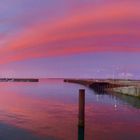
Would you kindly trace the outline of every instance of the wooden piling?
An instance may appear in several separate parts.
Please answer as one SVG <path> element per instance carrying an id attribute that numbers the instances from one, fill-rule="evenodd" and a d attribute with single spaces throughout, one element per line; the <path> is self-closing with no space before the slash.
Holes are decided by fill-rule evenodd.
<path id="1" fill-rule="evenodd" d="M 80 89 L 79 92 L 79 119 L 78 126 L 80 127 L 84 127 L 85 123 L 85 89 Z"/>
<path id="2" fill-rule="evenodd" d="M 84 136 L 85 134 L 84 129 L 86 128 L 78 126 L 78 140 L 84 140 Z"/>

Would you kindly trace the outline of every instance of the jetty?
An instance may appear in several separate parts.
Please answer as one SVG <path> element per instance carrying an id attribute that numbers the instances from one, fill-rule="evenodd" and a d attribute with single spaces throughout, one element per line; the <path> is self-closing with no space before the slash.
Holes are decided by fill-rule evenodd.
<path id="1" fill-rule="evenodd" d="M 39 82 L 39 79 L 29 78 L 0 78 L 0 82 Z"/>
<path id="2" fill-rule="evenodd" d="M 140 98 L 140 80 L 123 79 L 64 79 L 64 82 L 68 82 L 72 83 L 81 84 L 88 87 L 93 89 L 98 92 L 99 91 L 112 92 L 121 93 L 126 95 L 133 96 Z"/>

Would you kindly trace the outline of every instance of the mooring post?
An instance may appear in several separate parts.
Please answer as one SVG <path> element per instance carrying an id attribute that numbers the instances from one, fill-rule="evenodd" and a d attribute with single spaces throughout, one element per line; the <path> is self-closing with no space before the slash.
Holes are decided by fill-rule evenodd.
<path id="1" fill-rule="evenodd" d="M 78 126 L 78 140 L 84 140 L 84 136 L 85 138 L 84 134 L 85 135 L 84 129 L 86 128 Z"/>
<path id="2" fill-rule="evenodd" d="M 80 127 L 84 127 L 85 125 L 85 89 L 80 89 L 79 92 L 79 119 L 78 126 Z"/>

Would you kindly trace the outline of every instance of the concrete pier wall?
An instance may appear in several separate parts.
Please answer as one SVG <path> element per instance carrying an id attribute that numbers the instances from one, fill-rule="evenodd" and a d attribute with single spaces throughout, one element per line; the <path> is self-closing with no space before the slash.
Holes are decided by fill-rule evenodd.
<path id="1" fill-rule="evenodd" d="M 110 80 L 106 79 L 65 79 L 64 82 L 67 82 L 81 84 L 87 86 L 95 90 L 97 89 L 101 89 L 101 90 L 114 92 L 119 93 L 126 95 L 129 95 L 135 97 L 139 97 L 140 99 L 140 81 L 136 80 L 119 80 L 115 79 L 111 80 L 110 78 Z"/>
<path id="2" fill-rule="evenodd" d="M 126 87 L 121 87 L 113 88 L 112 90 L 115 92 L 121 93 L 127 95 L 133 96 L 140 97 L 140 87 L 132 86 L 128 86 Z"/>

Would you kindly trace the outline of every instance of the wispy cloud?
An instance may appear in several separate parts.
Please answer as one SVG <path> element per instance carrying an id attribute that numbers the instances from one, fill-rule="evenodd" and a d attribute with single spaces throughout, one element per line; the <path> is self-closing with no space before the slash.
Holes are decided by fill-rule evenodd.
<path id="1" fill-rule="evenodd" d="M 138 43 L 133 46 L 133 42 L 136 42 L 136 39 L 140 37 L 140 33 L 135 25 L 140 24 L 140 10 L 139 8 L 140 2 L 124 1 L 120 2 L 113 2 L 110 4 L 101 4 L 96 7 L 92 5 L 77 7 L 73 9 L 73 12 L 69 12 L 64 16 L 48 21 L 46 19 L 43 21 L 33 21 L 32 25 L 26 25 L 26 28 L 23 30 L 7 39 L 7 41 L 4 46 L 0 47 L 0 64 L 5 64 L 11 62 L 29 59 L 44 57 L 51 57 L 83 53 L 94 52 L 140 52 L 140 47 L 137 44 L 139 44 L 138 39 L 137 41 Z M 86 40 L 90 38 L 89 42 Z M 75 42 L 78 40 L 77 45 Z M 127 42 L 131 42 L 130 44 Z"/>

